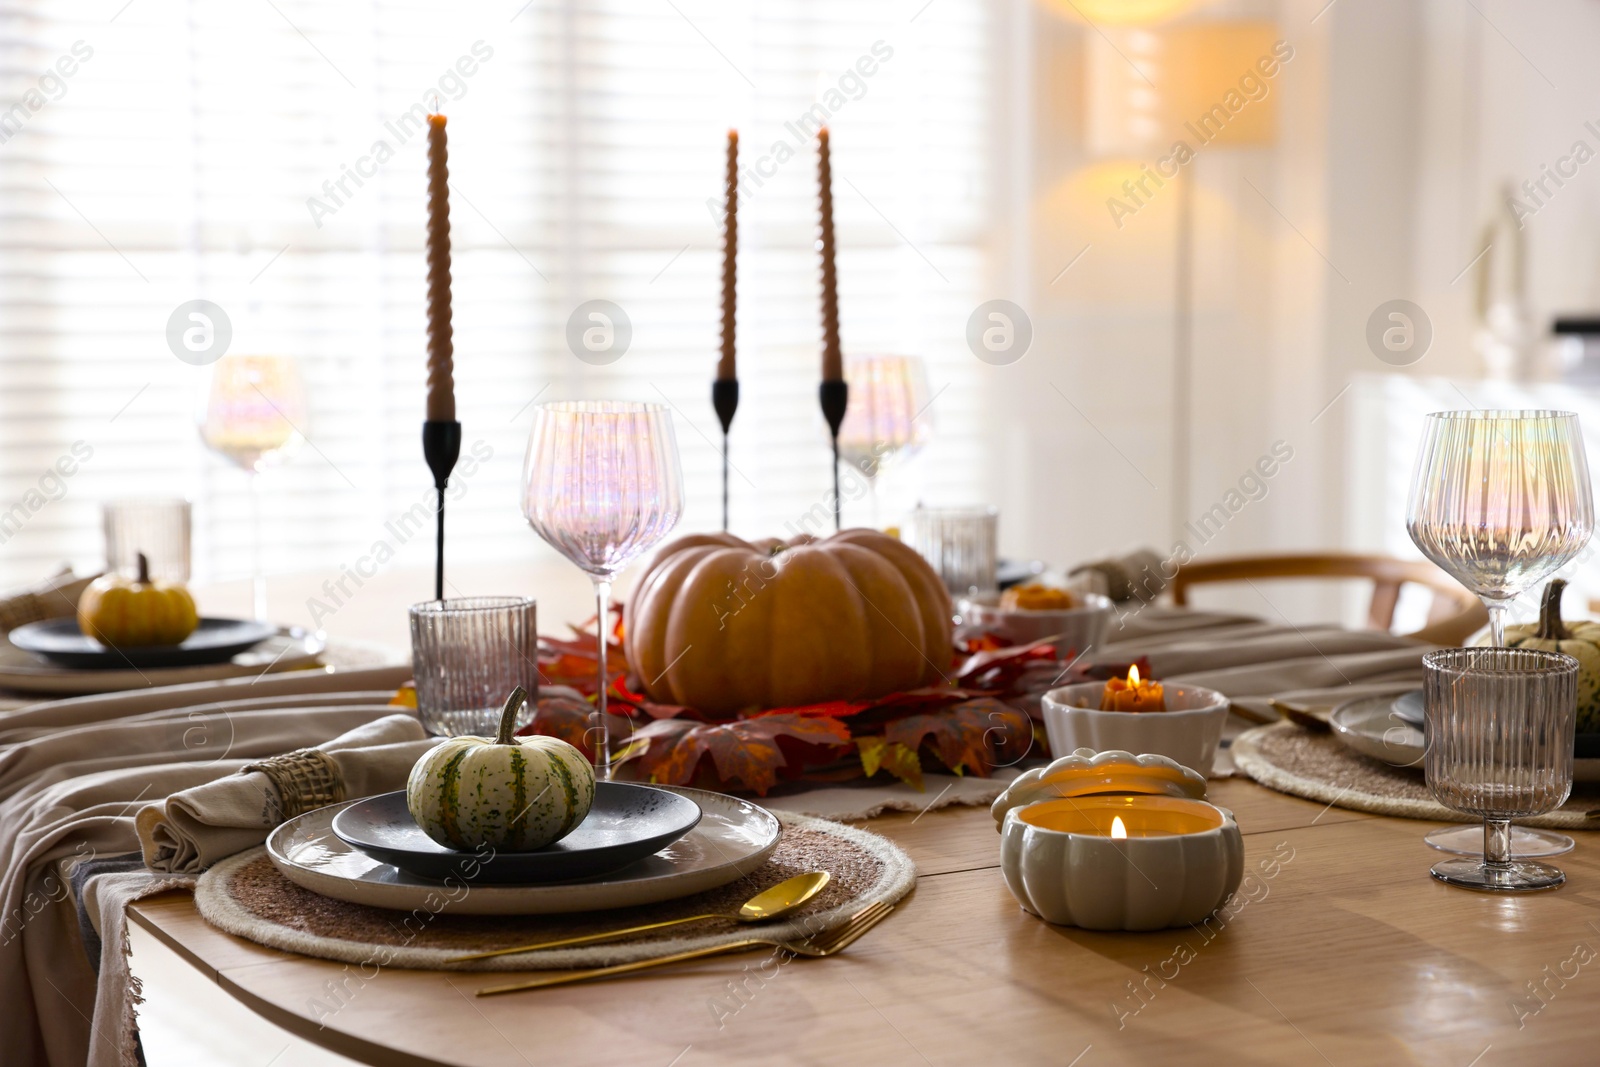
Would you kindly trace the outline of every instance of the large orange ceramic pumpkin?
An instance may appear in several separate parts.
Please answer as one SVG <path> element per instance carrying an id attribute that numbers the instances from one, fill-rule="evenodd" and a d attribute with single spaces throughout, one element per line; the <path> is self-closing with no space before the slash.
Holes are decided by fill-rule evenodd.
<path id="1" fill-rule="evenodd" d="M 952 629 L 951 601 L 938 575 L 912 548 L 878 531 L 851 528 L 821 541 L 804 535 L 791 542 L 767 540 L 750 543 L 728 534 L 689 535 L 661 549 L 638 583 L 626 614 L 625 639 L 629 663 L 652 699 L 722 716 L 745 709 L 795 706 L 842 699 L 864 699 L 938 682 L 950 665 Z"/>

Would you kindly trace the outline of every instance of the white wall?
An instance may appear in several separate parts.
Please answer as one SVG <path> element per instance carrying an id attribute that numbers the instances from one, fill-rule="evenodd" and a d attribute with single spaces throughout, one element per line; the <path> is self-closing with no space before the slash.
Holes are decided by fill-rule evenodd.
<path id="1" fill-rule="evenodd" d="M 1472 381 L 1480 374 L 1473 348 L 1473 262 L 1502 180 L 1518 184 L 1585 141 L 1597 155 L 1527 220 L 1528 282 L 1534 321 L 1542 331 L 1553 313 L 1600 307 L 1600 137 L 1600 72 L 1600 2 L 1569 0 L 1530 4 L 1506 0 L 1283 0 L 1200 5 L 1184 19 L 1271 19 L 1296 52 L 1275 83 L 1278 140 L 1269 147 L 1207 149 L 1187 171 L 1195 196 L 1194 441 L 1177 468 L 1172 453 L 1175 247 L 1179 197 L 1171 184 L 1119 229 L 1111 225 L 1084 132 L 1086 64 L 1098 32 L 1068 3 L 1016 4 L 1032 74 L 1026 112 L 1027 233 L 1009 240 L 1000 291 L 1033 314 L 1034 349 L 1016 366 L 985 369 L 989 438 L 1001 452 L 992 502 L 1001 506 L 1003 551 L 1067 563 L 1144 544 L 1169 550 L 1172 530 L 1219 498 L 1275 440 L 1288 441 L 1296 452 L 1263 499 L 1240 510 L 1203 556 L 1301 548 L 1402 549 L 1390 531 L 1373 526 L 1387 499 L 1369 472 L 1411 464 L 1407 443 L 1356 439 L 1353 382 L 1377 373 Z M 1419 303 L 1432 325 L 1432 348 L 1411 367 L 1381 362 L 1365 340 L 1369 316 L 1392 298 Z M 1291 613 L 1350 611 L 1352 602 L 1303 590 L 1273 602 Z M 1188 480 L 1190 515 L 1173 514 L 1173 478 Z M 1504 266 L 1510 251 L 1504 238 L 1489 258 Z M 1056 275 L 1087 245 L 1090 249 L 1066 275 Z"/>

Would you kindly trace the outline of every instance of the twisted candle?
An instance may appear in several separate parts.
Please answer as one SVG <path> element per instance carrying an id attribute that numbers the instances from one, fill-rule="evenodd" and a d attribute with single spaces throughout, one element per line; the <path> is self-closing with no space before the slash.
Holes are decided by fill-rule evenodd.
<path id="1" fill-rule="evenodd" d="M 824 381 L 843 381 L 841 344 L 840 346 L 831 182 L 830 133 L 825 126 L 819 132 L 820 237 L 819 243 L 822 263 L 822 311 L 824 340 L 822 377 Z"/>
<path id="2" fill-rule="evenodd" d="M 428 216 L 426 249 L 428 292 L 427 312 L 428 336 L 427 420 L 453 422 L 456 416 L 453 388 L 453 357 L 447 153 L 444 114 L 431 114 L 428 118 Z"/>
<path id="3" fill-rule="evenodd" d="M 738 131 L 729 129 L 727 138 L 726 185 L 725 192 L 726 204 L 721 295 L 721 356 L 717 370 L 717 380 L 737 379 L 735 338 L 736 278 L 738 183 Z"/>

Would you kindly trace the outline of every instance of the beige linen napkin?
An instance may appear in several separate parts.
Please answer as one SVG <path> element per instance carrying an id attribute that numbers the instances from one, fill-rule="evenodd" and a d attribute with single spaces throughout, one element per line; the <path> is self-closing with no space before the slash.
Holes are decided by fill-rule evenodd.
<path id="1" fill-rule="evenodd" d="M 357 671 L 340 679 L 319 673 L 262 679 L 258 685 L 179 687 L 32 708 L 30 727 L 45 726 L 59 707 L 66 729 L 0 749 L 0 760 L 19 748 L 27 753 L 9 795 L 0 798 L 0 1036 L 0 1062 L 133 1067 L 136 987 L 128 972 L 124 904 L 168 887 L 193 885 L 193 874 L 145 870 L 135 816 L 139 806 L 231 776 L 254 761 L 329 741 L 370 722 L 396 717 L 396 707 L 346 704 L 347 695 L 330 691 L 326 707 L 260 707 L 240 713 L 240 701 L 217 702 L 223 696 L 271 698 L 354 683 L 360 689 L 380 690 L 390 685 L 384 673 Z M 111 865 L 124 873 L 115 893 L 95 894 L 91 873 L 77 893 L 98 910 L 98 976 L 85 954 L 73 892 L 61 884 L 61 864 L 89 869 Z M 187 744 L 182 734 L 197 730 L 207 739 L 227 739 L 225 759 L 210 745 Z M 172 714 L 187 711 L 176 733 Z"/>
<path id="2" fill-rule="evenodd" d="M 286 696 L 378 691 L 392 694 L 413 675 L 410 663 L 401 665 L 344 669 L 309 669 L 244 678 L 141 689 L 39 702 L 0 712 L 0 742 L 15 741 L 68 726 L 110 721 L 151 712 L 208 705 L 233 700 L 256 700 Z"/>
<path id="3" fill-rule="evenodd" d="M 153 871 L 197 873 L 223 858 L 261 844 L 284 819 L 299 813 L 292 798 L 280 797 L 279 788 L 266 772 L 246 768 L 238 773 L 175 794 L 139 810 L 136 822 L 144 862 Z M 396 714 L 360 726 L 314 749 L 328 756 L 343 797 L 352 799 L 403 788 L 415 761 L 440 739 L 428 737 L 414 715 Z"/>
<path id="4" fill-rule="evenodd" d="M 1162 639 L 1173 635 L 1198 636 L 1205 630 L 1222 627 L 1251 626 L 1257 627 L 1264 625 L 1258 617 L 1228 612 L 1194 610 L 1163 605 L 1135 605 L 1116 605 L 1101 643 L 1103 648 Z"/>
<path id="5" fill-rule="evenodd" d="M 1421 657 L 1435 646 L 1409 642 L 1408 646 L 1368 652 L 1316 655 L 1229 666 L 1214 670 L 1192 670 L 1187 673 L 1161 676 L 1166 680 L 1213 688 L 1234 699 L 1249 697 L 1273 697 L 1292 690 L 1318 689 L 1331 690 L 1337 687 L 1389 683 L 1402 687 L 1413 679 L 1419 688 L 1422 681 Z"/>
<path id="6" fill-rule="evenodd" d="M 1356 678 L 1338 666 L 1344 658 L 1394 651 L 1406 651 L 1419 661 L 1426 645 L 1384 632 L 1343 630 L 1331 627 L 1274 627 L 1245 636 L 1233 631 L 1215 636 L 1205 635 L 1181 642 L 1138 645 L 1140 653 L 1148 658 L 1152 674 L 1161 679 L 1173 679 L 1202 672 L 1209 675 L 1267 664 L 1297 664 L 1303 660 L 1317 660 L 1330 667 L 1331 681 L 1299 680 L 1293 674 L 1299 667 L 1287 668 L 1280 685 L 1275 677 L 1272 683 L 1282 689 L 1338 684 L 1342 680 L 1352 681 Z M 1090 662 L 1118 662 L 1128 659 L 1128 646 L 1118 646 L 1116 651 L 1088 657 Z M 1253 688 L 1239 691 L 1239 695 L 1266 692 L 1254 675 L 1247 675 Z"/>

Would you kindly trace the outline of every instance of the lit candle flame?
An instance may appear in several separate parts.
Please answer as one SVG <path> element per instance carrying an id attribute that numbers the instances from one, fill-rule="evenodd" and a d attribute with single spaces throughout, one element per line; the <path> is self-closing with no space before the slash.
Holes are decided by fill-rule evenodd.
<path id="1" fill-rule="evenodd" d="M 1128 836 L 1127 831 L 1123 822 L 1119 816 L 1114 816 L 1110 832 L 1111 839 L 1126 839 Z"/>
<path id="2" fill-rule="evenodd" d="M 1140 674 L 1136 665 L 1130 665 L 1128 676 L 1128 682 L 1130 687 L 1136 688 L 1140 683 Z"/>

